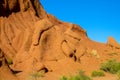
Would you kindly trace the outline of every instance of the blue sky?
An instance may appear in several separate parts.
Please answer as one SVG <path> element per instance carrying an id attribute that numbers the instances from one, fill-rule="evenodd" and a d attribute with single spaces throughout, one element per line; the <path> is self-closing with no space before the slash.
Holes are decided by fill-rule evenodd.
<path id="1" fill-rule="evenodd" d="M 74 23 L 79 25 L 84 29 L 86 30 L 89 38 L 95 41 L 99 42 L 106 43 L 107 41 L 108 36 L 112 36 L 113 37 L 120 43 L 120 0 L 41 0 L 41 2 L 43 6 L 47 13 L 49 13 L 55 16 L 59 19 L 63 21 L 68 22 Z"/>

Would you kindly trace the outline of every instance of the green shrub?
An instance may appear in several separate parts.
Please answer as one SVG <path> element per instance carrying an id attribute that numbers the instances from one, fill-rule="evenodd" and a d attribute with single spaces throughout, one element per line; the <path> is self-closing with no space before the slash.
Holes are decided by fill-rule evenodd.
<path id="1" fill-rule="evenodd" d="M 71 76 L 66 80 L 81 80 L 79 76 L 77 75 L 75 76 Z"/>
<path id="2" fill-rule="evenodd" d="M 120 69 L 120 62 L 118 62 L 115 60 L 108 60 L 108 61 L 102 64 L 100 69 L 106 72 L 111 72 L 109 73 L 116 74 Z"/>
<path id="3" fill-rule="evenodd" d="M 8 65 L 9 65 L 13 64 L 13 60 L 11 58 L 7 60 Z"/>
<path id="4" fill-rule="evenodd" d="M 67 80 L 67 77 L 63 76 L 60 80 Z"/>
<path id="5" fill-rule="evenodd" d="M 94 50 L 94 48 L 91 52 L 91 54 L 97 58 L 101 58 L 100 57 L 98 53 L 97 50 Z"/>
<path id="6" fill-rule="evenodd" d="M 88 76 L 82 75 L 77 75 L 75 76 L 71 76 L 68 78 L 64 76 L 59 80 L 91 80 Z"/>
<path id="7" fill-rule="evenodd" d="M 117 73 L 118 80 L 120 80 L 120 69 Z"/>
<path id="8" fill-rule="evenodd" d="M 41 77 L 44 77 L 44 74 L 40 72 L 35 72 L 31 74 L 30 75 L 29 79 L 32 80 L 36 80 Z"/>
<path id="9" fill-rule="evenodd" d="M 91 75 L 93 77 L 100 77 L 105 76 L 105 75 L 103 71 L 93 71 Z"/>
<path id="10" fill-rule="evenodd" d="M 80 75 L 78 76 L 79 80 L 92 80 L 87 76 L 86 75 Z M 78 79 L 75 79 L 78 80 Z M 77 77 L 76 77 L 77 78 Z"/>
<path id="11" fill-rule="evenodd" d="M 78 75 L 68 77 L 68 78 L 64 76 L 59 80 L 91 80 L 88 76 L 84 75 L 84 74 L 81 70 Z"/>

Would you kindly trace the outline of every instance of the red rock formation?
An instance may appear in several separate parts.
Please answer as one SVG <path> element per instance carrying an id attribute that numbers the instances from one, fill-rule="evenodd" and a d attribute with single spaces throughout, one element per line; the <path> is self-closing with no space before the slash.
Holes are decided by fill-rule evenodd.
<path id="1" fill-rule="evenodd" d="M 120 48 L 120 46 L 117 42 L 113 37 L 109 37 L 107 42 L 108 46 L 118 48 Z"/>

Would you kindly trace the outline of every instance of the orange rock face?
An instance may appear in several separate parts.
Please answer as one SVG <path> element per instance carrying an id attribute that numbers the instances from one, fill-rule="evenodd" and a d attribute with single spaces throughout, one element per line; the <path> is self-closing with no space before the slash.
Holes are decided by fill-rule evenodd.
<path id="1" fill-rule="evenodd" d="M 45 77 L 42 78 L 42 80 L 59 80 L 60 76 L 65 75 L 69 75 L 73 74 L 79 70 L 84 69 L 88 75 L 92 70 L 97 69 L 99 69 L 100 66 L 99 66 L 101 62 L 111 58 L 107 53 L 113 52 L 117 52 L 119 56 L 115 56 L 111 57 L 116 59 L 119 60 L 120 54 L 120 49 L 119 45 L 113 38 L 109 38 L 107 44 L 98 43 L 91 40 L 87 37 L 87 35 L 86 31 L 76 24 L 68 23 L 60 21 L 53 16 L 49 14 L 46 13 L 41 5 L 38 0 L 1 0 L 0 3 L 0 79 L 7 80 L 29 80 L 28 78 L 33 74 L 37 72 L 45 73 L 44 74 Z M 118 48 L 112 48 L 109 46 L 116 47 Z M 38 80 L 41 80 L 41 78 L 38 78 Z"/>
<path id="2" fill-rule="evenodd" d="M 116 40 L 112 37 L 109 37 L 108 40 L 107 44 L 111 47 L 120 48 L 120 44 L 118 44 Z"/>

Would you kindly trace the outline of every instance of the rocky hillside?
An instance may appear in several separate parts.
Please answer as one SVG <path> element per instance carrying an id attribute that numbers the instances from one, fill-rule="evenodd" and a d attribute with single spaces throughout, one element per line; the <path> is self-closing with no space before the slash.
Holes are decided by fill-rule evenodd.
<path id="1" fill-rule="evenodd" d="M 45 73 L 44 74 L 44 78 L 43 76 L 42 80 L 59 80 L 60 76 L 65 75 L 69 75 L 73 74 L 77 71 L 82 69 L 85 70 L 88 75 L 94 70 L 99 68 L 100 63 L 101 63 L 108 59 L 116 59 L 120 61 L 120 45 L 111 37 L 109 38 L 107 43 L 106 44 L 95 42 L 89 39 L 87 35 L 86 31 L 79 26 L 75 24 L 63 22 L 56 19 L 53 15 L 49 14 L 46 13 L 42 6 L 39 2 L 39 0 L 0 0 L 0 79 L 5 80 L 29 80 L 28 78 L 33 74 L 37 72 Z M 108 54 L 112 52 L 118 53 L 118 55 L 116 56 L 112 56 L 112 57 Z M 41 76 L 40 78 L 36 79 L 37 80 L 41 80 Z"/>

